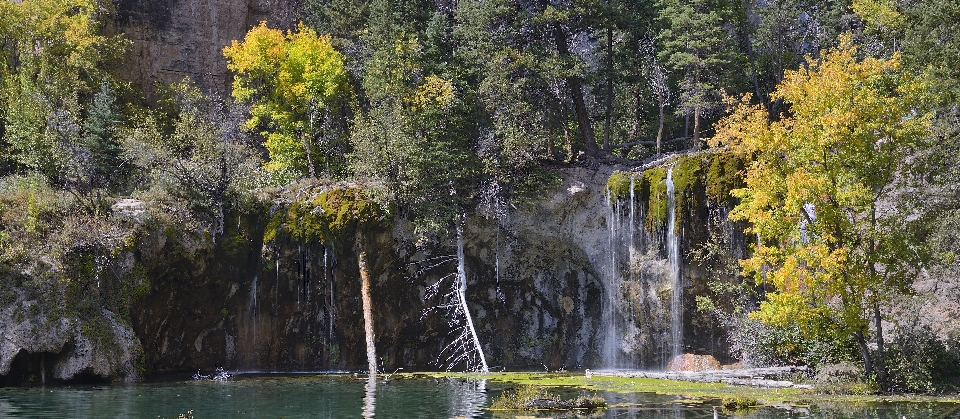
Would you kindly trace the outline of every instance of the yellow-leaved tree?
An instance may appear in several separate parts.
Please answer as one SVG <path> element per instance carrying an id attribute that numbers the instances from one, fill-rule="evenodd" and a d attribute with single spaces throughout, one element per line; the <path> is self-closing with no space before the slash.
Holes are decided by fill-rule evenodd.
<path id="1" fill-rule="evenodd" d="M 886 60 L 870 58 L 859 59 L 849 36 L 842 36 L 840 45 L 796 71 L 788 71 L 772 97 L 790 106 L 788 112 L 771 121 L 763 107 L 748 105 L 749 97 L 735 106 L 732 113 L 718 123 L 714 146 L 724 146 L 752 160 L 745 172 L 746 187 L 733 192 L 741 201 L 730 214 L 731 219 L 748 222 L 757 242 L 750 258 L 740 261 L 745 272 L 774 287 L 752 317 L 770 325 L 799 327 L 805 334 L 828 333 L 855 340 L 868 375 L 876 368 L 880 386 L 884 385 L 882 311 L 891 297 L 906 290 L 918 272 L 922 257 L 915 238 L 902 226 L 906 219 L 895 204 L 897 181 L 912 146 L 928 132 L 929 115 L 924 112 L 925 88 L 923 81 L 901 69 L 898 55 Z M 874 354 L 867 345 L 872 333 L 878 347 Z"/>
<path id="2" fill-rule="evenodd" d="M 264 22 L 249 31 L 243 42 L 233 41 L 223 52 L 228 61 L 228 68 L 235 73 L 232 95 L 236 100 L 251 104 L 250 117 L 246 125 L 249 130 L 259 130 L 264 137 L 270 160 L 265 166 L 279 182 L 284 183 L 307 174 L 315 177 L 319 167 L 330 173 L 331 159 L 340 157 L 344 151 L 337 148 L 337 143 L 347 139 L 330 138 L 325 128 L 337 103 L 349 92 L 343 55 L 332 46 L 329 36 L 318 36 L 316 32 L 300 23 L 296 31 L 283 32 L 277 29 L 269 29 Z"/>

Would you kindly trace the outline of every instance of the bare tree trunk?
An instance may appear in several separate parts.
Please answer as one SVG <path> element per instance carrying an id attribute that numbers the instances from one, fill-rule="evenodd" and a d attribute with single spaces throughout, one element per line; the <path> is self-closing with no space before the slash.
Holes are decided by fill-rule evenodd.
<path id="1" fill-rule="evenodd" d="M 308 136 L 304 136 L 303 143 L 307 160 L 307 166 L 309 175 L 313 178 L 316 178 L 316 175 L 313 161 L 312 160 L 310 141 Z"/>
<path id="2" fill-rule="evenodd" d="M 591 157 L 598 155 L 598 150 L 593 130 L 587 109 L 585 104 L 582 85 L 579 77 L 573 76 L 568 78 L 568 84 L 575 107 L 579 127 L 584 143 L 584 150 L 586 155 Z M 554 35 L 557 48 L 559 55 L 563 57 L 570 56 L 566 35 L 560 23 L 556 22 L 554 25 Z"/>
<path id="3" fill-rule="evenodd" d="M 656 152 L 658 155 L 661 154 L 661 143 L 664 125 L 664 117 L 665 119 L 664 111 L 665 105 L 662 100 L 659 107 L 659 120 L 657 136 L 656 141 Z"/>
<path id="4" fill-rule="evenodd" d="M 479 366 L 479 372 L 487 373 L 489 370 L 482 347 L 479 341 L 467 303 L 466 294 L 467 282 L 465 270 L 465 261 L 463 245 L 463 230 L 462 226 L 457 226 L 457 260 L 458 264 L 457 269 L 458 282 L 456 286 L 462 312 L 466 321 L 466 326 L 470 334 L 473 346 L 480 364 Z"/>
<path id="5" fill-rule="evenodd" d="M 886 371 L 884 363 L 884 345 L 882 327 L 882 320 L 879 308 L 879 304 L 875 302 L 874 305 L 874 318 L 876 331 L 877 353 L 875 365 L 877 372 L 880 389 L 886 392 L 888 383 Z"/>
<path id="6" fill-rule="evenodd" d="M 372 301 L 370 291 L 370 283 L 366 257 L 366 253 L 363 249 L 363 235 L 358 233 L 357 243 L 358 253 L 358 265 L 361 278 L 361 294 L 367 357 L 370 377 L 375 377 L 377 373 L 377 367 L 374 328 L 372 314 Z"/>
<path id="7" fill-rule="evenodd" d="M 693 147 L 695 150 L 700 148 L 699 140 L 700 138 L 700 106 L 694 107 L 694 122 L 693 143 Z"/>

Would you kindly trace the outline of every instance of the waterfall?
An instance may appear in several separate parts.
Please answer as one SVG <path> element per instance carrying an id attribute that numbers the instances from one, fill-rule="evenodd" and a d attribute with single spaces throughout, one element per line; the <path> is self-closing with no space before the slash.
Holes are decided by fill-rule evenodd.
<path id="1" fill-rule="evenodd" d="M 609 189 L 605 193 L 605 200 L 608 206 L 608 228 L 609 232 L 608 245 L 610 260 L 609 270 L 604 277 L 603 291 L 606 295 L 602 307 L 602 326 L 604 332 L 602 350 L 602 365 L 606 368 L 618 368 L 619 335 L 620 331 L 616 317 L 616 313 L 618 306 L 618 291 L 620 287 L 616 254 L 617 234 L 616 221 L 618 217 L 611 193 Z"/>
<path id="2" fill-rule="evenodd" d="M 672 176 L 673 166 L 669 166 L 667 173 L 666 181 L 667 207 L 667 237 L 666 242 L 669 266 L 671 271 L 672 289 L 670 307 L 671 354 L 674 358 L 682 353 L 682 281 L 680 269 L 680 259 L 679 242 L 676 229 L 674 186 Z"/>
<path id="3" fill-rule="evenodd" d="M 335 302 L 334 295 L 334 285 L 332 275 L 327 276 L 330 271 L 332 263 L 330 259 L 330 252 L 328 247 L 324 245 L 323 250 L 324 250 L 323 269 L 324 282 L 328 285 L 329 289 L 328 316 L 328 341 L 333 343 L 334 335 L 334 326 L 335 316 L 334 307 Z"/>

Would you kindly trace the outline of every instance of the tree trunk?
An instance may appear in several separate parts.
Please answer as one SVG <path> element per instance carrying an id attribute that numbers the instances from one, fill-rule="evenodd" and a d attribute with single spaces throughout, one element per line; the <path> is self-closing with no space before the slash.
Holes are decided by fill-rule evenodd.
<path id="1" fill-rule="evenodd" d="M 304 136 L 303 143 L 307 161 L 307 165 L 309 176 L 316 179 L 316 175 L 313 161 L 312 160 L 310 141 L 308 136 Z"/>
<path id="2" fill-rule="evenodd" d="M 886 391 L 888 386 L 887 377 L 884 361 L 884 347 L 882 327 L 882 320 L 879 308 L 879 304 L 875 302 L 874 305 L 874 316 L 876 332 L 877 354 L 875 365 L 877 372 L 879 386 L 882 391 Z"/>
<path id="3" fill-rule="evenodd" d="M 598 155 L 598 150 L 591 123 L 585 104 L 581 80 L 577 76 L 572 76 L 567 79 L 568 84 L 575 107 L 579 127 L 584 143 L 584 150 L 586 155 L 591 157 Z M 566 57 L 570 56 L 566 35 L 560 23 L 556 22 L 554 25 L 554 36 L 558 52 L 561 57 Z"/>
<path id="4" fill-rule="evenodd" d="M 466 292 L 467 282 L 465 271 L 465 263 L 463 239 L 463 230 L 462 226 L 457 226 L 457 259 L 458 263 L 457 272 L 458 281 L 457 286 L 458 299 L 461 306 L 461 310 L 466 320 L 466 326 L 470 334 L 473 345 L 480 363 L 478 367 L 479 372 L 488 373 L 489 369 L 485 359 L 484 353 L 474 326 L 467 302 Z"/>
<path id="5" fill-rule="evenodd" d="M 614 85 L 613 78 L 613 51 L 612 28 L 607 28 L 606 38 L 607 44 L 607 78 L 606 83 L 605 112 L 603 147 L 604 151 L 609 152 L 610 148 L 610 134 L 613 109 L 613 90 Z"/>
<path id="6" fill-rule="evenodd" d="M 377 373 L 377 367 L 374 330 L 372 314 L 372 301 L 370 291 L 370 283 L 366 257 L 366 253 L 363 249 L 363 234 L 358 234 L 357 242 L 358 254 L 358 266 L 361 278 L 361 294 L 364 324 L 367 358 L 370 377 L 375 377 Z"/>
<path id="7" fill-rule="evenodd" d="M 656 141 L 656 151 L 657 155 L 661 154 L 661 144 L 662 136 L 664 125 L 664 117 L 665 119 L 664 110 L 665 106 L 662 100 L 659 107 L 659 119 L 657 136 Z"/>
<path id="8" fill-rule="evenodd" d="M 866 339 L 862 332 L 857 332 L 853 334 L 860 350 L 864 366 L 865 375 L 869 376 L 872 373 L 873 369 L 872 361 L 866 341 Z"/>
<path id="9" fill-rule="evenodd" d="M 696 150 L 700 148 L 699 142 L 700 136 L 700 105 L 694 108 L 693 147 Z"/>

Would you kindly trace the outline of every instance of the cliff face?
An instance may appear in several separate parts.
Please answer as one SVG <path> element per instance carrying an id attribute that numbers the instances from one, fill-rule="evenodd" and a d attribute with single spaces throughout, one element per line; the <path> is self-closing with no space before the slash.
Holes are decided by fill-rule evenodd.
<path id="1" fill-rule="evenodd" d="M 296 0 L 120 0 L 117 4 L 117 27 L 133 43 L 125 57 L 125 63 L 120 75 L 141 89 L 149 100 L 153 98 L 157 83 L 167 84 L 180 81 L 189 76 L 205 93 L 222 96 L 228 95 L 230 80 L 222 50 L 233 40 L 242 40 L 248 30 L 263 20 L 271 27 L 287 29 L 295 25 L 298 6 Z"/>
<path id="2" fill-rule="evenodd" d="M 297 241 L 283 236 L 264 242 L 280 205 L 269 203 L 230 215 L 223 235 L 215 238 L 158 221 L 139 203 L 140 232 L 127 258 L 149 285 L 126 310 L 121 322 L 104 310 L 97 319 L 60 318 L 32 308 L 28 296 L 16 297 L 16 306 L 0 311 L 0 333 L 11 337 L 0 342 L 0 385 L 81 379 L 135 379 L 143 374 L 190 373 L 220 365 L 234 371 L 365 370 L 364 341 L 356 253 L 352 245 Z M 673 288 L 660 240 L 642 235 L 644 215 L 651 204 L 638 205 L 632 218 L 622 205 L 610 208 L 606 189 L 612 166 L 558 168 L 559 185 L 517 206 L 499 220 L 470 215 L 463 232 L 467 303 L 489 366 L 512 369 L 647 368 L 661 368 L 670 356 L 670 296 Z M 383 369 L 443 369 L 444 348 L 452 341 L 454 330 L 443 311 L 428 311 L 442 303 L 427 289 L 457 271 L 455 237 L 418 247 L 407 223 L 400 219 L 392 227 L 364 234 L 371 280 L 378 358 Z M 723 335 L 712 321 L 695 310 L 694 294 L 703 293 L 710 275 L 687 262 L 682 268 L 682 351 L 713 354 L 724 359 Z M 688 212 L 681 223 L 684 234 L 683 255 L 701 239 L 705 215 Z M 652 201 L 638 192 L 638 202 Z M 627 230 L 630 218 L 637 224 Z"/>
<path id="3" fill-rule="evenodd" d="M 364 368 L 365 362 L 357 264 L 354 250 L 321 243 L 301 243 L 282 238 L 264 245 L 264 232 L 272 210 L 265 207 L 260 213 L 241 215 L 215 246 L 190 247 L 177 239 L 153 236 L 153 242 L 145 243 L 140 257 L 149 263 L 152 290 L 131 313 L 134 327 L 143 344 L 146 374 L 208 370 L 219 363 L 233 370 L 283 371 Z M 610 171 L 575 168 L 561 170 L 562 186 L 547 193 L 543 199 L 523 205 L 506 220 L 471 217 L 464 231 L 468 305 L 489 365 L 511 368 L 580 368 L 601 366 L 599 335 L 602 286 L 593 263 L 602 258 L 606 236 L 602 190 Z M 447 366 L 437 360 L 453 334 L 446 315 L 439 311 L 429 313 L 425 310 L 442 302 L 427 295 L 426 288 L 456 271 L 455 239 L 423 247 L 414 245 L 407 225 L 401 220 L 393 229 L 367 235 L 368 263 L 371 274 L 378 356 L 384 369 L 435 369 Z"/>

